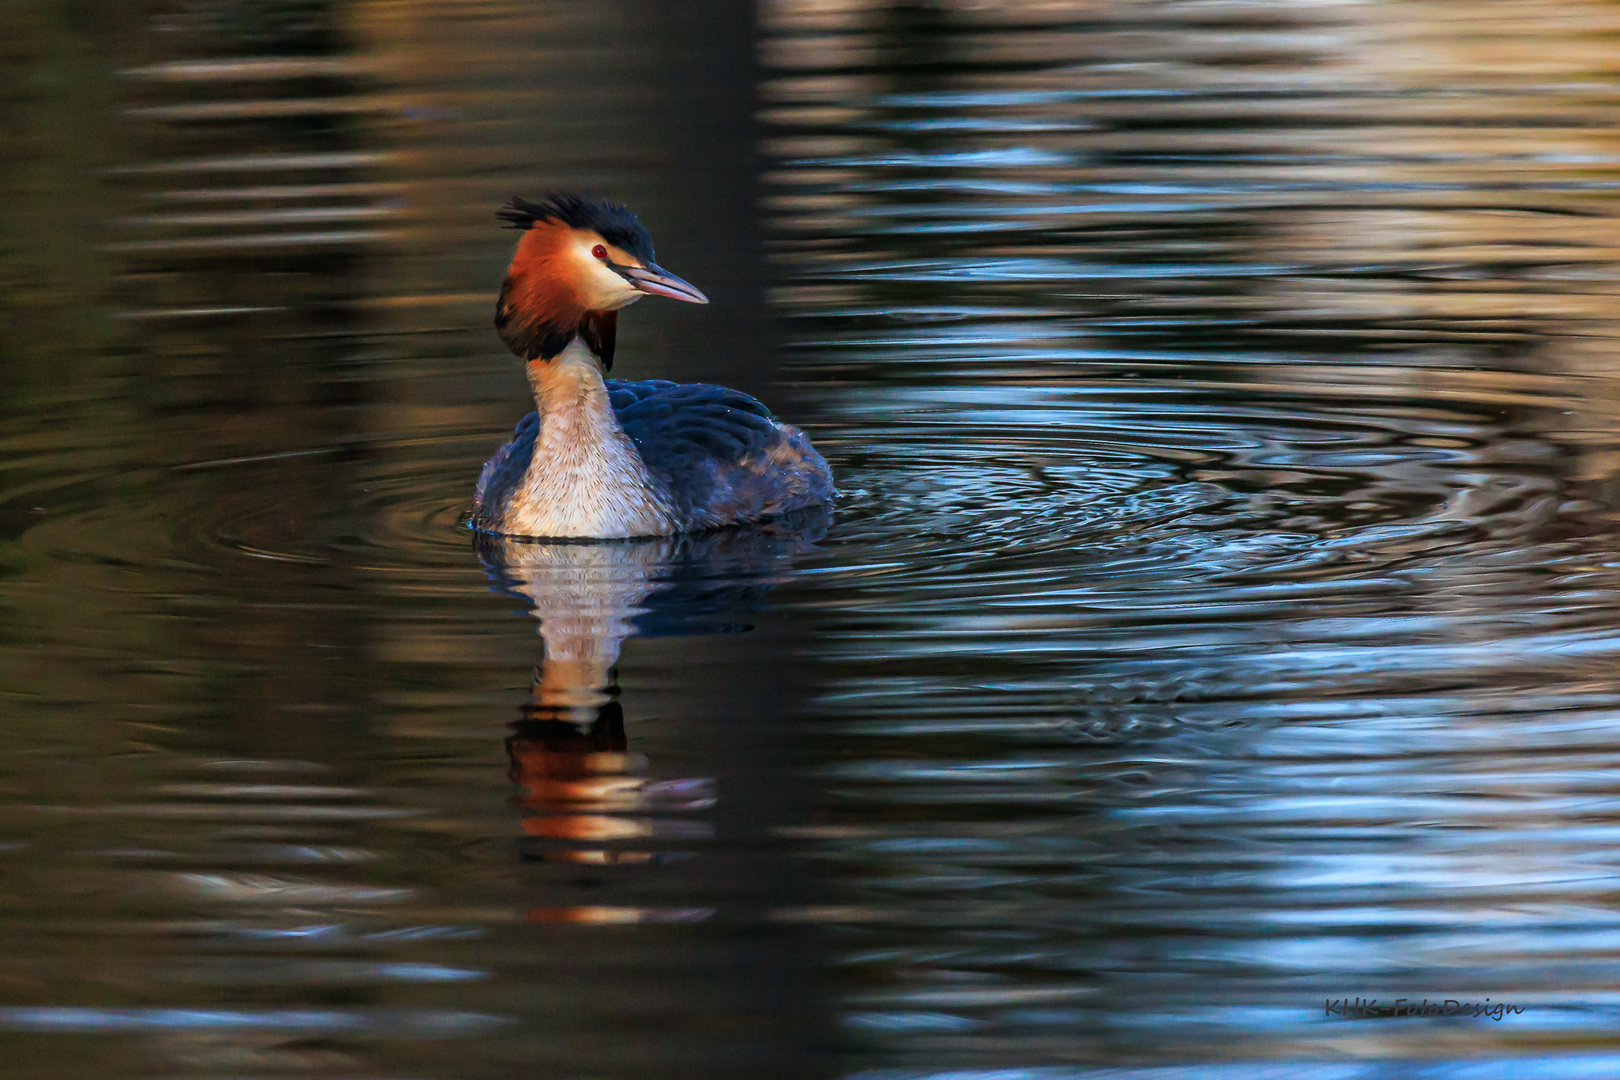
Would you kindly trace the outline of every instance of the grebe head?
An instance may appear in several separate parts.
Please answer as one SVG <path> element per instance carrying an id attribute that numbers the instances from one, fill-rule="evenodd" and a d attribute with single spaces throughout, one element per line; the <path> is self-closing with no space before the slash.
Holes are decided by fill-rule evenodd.
<path id="1" fill-rule="evenodd" d="M 554 358 L 579 334 L 607 367 L 611 365 L 616 311 L 650 293 L 696 303 L 709 302 L 698 289 L 655 264 L 652 237 L 632 212 L 623 206 L 579 194 L 551 193 L 534 203 L 515 197 L 496 215 L 526 234 L 519 240 L 501 292 L 494 321 L 501 338 L 514 353 L 527 360 Z"/>

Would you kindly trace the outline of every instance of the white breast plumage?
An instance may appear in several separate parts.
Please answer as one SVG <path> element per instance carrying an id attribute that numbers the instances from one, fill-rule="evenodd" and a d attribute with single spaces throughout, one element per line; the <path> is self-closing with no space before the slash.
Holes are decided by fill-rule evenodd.
<path id="1" fill-rule="evenodd" d="M 501 530 L 528 536 L 617 538 L 664 535 L 677 531 L 672 508 L 647 470 L 635 446 L 618 425 L 597 360 L 578 339 L 553 360 L 530 362 L 529 369 L 539 413 L 539 429 L 529 466 L 512 492 Z"/>

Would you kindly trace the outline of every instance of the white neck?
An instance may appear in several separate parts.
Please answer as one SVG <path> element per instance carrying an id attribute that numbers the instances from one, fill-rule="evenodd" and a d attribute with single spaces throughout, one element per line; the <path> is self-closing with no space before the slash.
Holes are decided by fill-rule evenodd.
<path id="1" fill-rule="evenodd" d="M 665 496 L 659 491 L 632 441 L 624 433 L 614 414 L 597 358 L 577 338 L 555 359 L 530 361 L 528 370 L 540 423 L 532 460 L 510 501 L 502 527 L 505 532 L 538 537 L 615 538 L 664 535 L 675 531 L 673 514 Z"/>

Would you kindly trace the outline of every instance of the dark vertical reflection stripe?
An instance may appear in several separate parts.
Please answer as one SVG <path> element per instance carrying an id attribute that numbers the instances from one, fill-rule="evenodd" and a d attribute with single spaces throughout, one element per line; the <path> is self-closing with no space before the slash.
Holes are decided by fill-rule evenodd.
<path id="1" fill-rule="evenodd" d="M 86 110 L 109 140 L 49 164 L 76 180 L 52 197 L 7 153 L 0 181 L 67 223 L 92 222 L 45 274 L 21 241 L 0 249 L 3 318 L 52 302 L 2 347 L 19 385 L 0 414 L 0 682 L 7 700 L 0 738 L 0 1046 L 13 1076 L 824 1076 L 835 1031 L 821 995 L 812 869 L 780 837 L 805 823 L 810 802 L 784 718 L 805 690 L 785 663 L 796 635 L 763 605 L 798 557 L 715 560 L 679 547 L 632 566 L 641 596 L 615 593 L 615 571 L 576 567 L 539 598 L 500 588 L 459 523 L 481 462 L 528 407 L 523 377 L 489 324 L 510 241 L 492 215 L 509 194 L 589 187 L 628 201 L 651 225 L 665 259 L 716 297 L 704 323 L 649 303 L 622 320 L 620 369 L 629 375 L 767 381 L 773 345 L 761 316 L 752 15 L 741 3 L 677 10 L 558 4 L 314 4 L 278 2 L 111 10 L 118 34 L 86 31 L 78 14 L 43 12 L 1 62 L 7 102 L 36 99 L 44 119 Z M 580 729 L 536 713 L 537 670 L 566 667 L 527 609 L 561 629 L 606 605 L 631 639 L 607 676 L 603 722 Z M 76 100 L 63 49 L 107 87 L 95 108 Z"/>

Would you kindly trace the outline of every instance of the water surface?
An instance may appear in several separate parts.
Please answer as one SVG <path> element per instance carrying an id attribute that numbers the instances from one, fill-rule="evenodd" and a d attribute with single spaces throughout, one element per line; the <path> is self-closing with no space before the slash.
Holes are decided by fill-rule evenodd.
<path id="1" fill-rule="evenodd" d="M 1603 4 L 981 4 L 541 5 L 242 4 L 28 9 L 0 62 L 6 216 L 0 227 L 0 346 L 10 381 L 0 412 L 0 1050 L 21 1077 L 905 1077 L 1596 1076 L 1618 1073 L 1615 886 L 1620 803 L 1616 461 L 1620 19 Z M 723 381 L 758 393 L 812 433 L 843 489 L 831 516 L 740 536 L 614 547 L 478 544 L 461 522 L 480 463 L 529 406 L 488 320 L 510 240 L 490 214 L 507 195 L 594 186 L 639 209 L 666 264 L 715 298 L 710 308 L 643 303 L 622 318 L 618 375 Z M 1324 1016 L 1325 1001 L 1355 997 L 1513 1004 L 1504 1019 Z"/>

